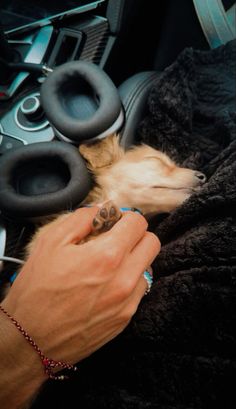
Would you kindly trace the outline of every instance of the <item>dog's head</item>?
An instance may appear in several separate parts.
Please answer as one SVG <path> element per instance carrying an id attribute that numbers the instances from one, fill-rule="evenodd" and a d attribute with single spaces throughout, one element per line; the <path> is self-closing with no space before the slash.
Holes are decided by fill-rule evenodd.
<path id="1" fill-rule="evenodd" d="M 95 200 L 91 197 L 92 201 L 101 200 L 112 200 L 119 206 L 137 207 L 145 214 L 152 214 L 166 212 L 170 212 L 180 205 L 206 181 L 205 175 L 197 171 L 177 166 L 167 155 L 146 145 L 141 145 L 125 151 L 120 147 L 118 137 L 114 135 L 110 137 L 93 144 L 80 146 L 80 154 L 87 160 L 89 168 L 94 175 L 98 186 L 97 187 Z"/>

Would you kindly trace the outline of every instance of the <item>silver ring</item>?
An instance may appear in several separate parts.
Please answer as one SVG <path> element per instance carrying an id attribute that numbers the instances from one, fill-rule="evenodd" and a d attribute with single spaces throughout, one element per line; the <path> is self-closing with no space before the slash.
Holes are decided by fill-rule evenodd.
<path id="1" fill-rule="evenodd" d="M 153 280 L 152 274 L 147 270 L 145 270 L 143 274 L 144 278 L 145 279 L 147 284 L 147 288 L 145 292 L 145 296 L 146 295 L 150 292 L 152 286 Z"/>

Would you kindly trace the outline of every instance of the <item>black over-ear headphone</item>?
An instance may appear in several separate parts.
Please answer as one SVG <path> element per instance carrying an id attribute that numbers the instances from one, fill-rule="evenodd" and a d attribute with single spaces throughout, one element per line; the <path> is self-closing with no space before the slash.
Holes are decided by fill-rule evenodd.
<path id="1" fill-rule="evenodd" d="M 88 62 L 80 61 L 73 61 L 62 65 L 55 70 L 46 80 L 41 88 L 41 102 L 49 121 L 53 127 L 58 137 L 68 142 L 72 142 L 79 143 L 84 140 L 88 141 L 97 138 L 103 138 L 120 129 L 123 123 L 124 116 L 120 98 L 117 89 L 107 74 L 96 65 Z"/>
<path id="2" fill-rule="evenodd" d="M 60 211 L 72 209 L 83 201 L 91 188 L 91 178 L 85 164 L 76 147 L 65 142 L 70 142 L 78 145 L 83 141 L 87 142 L 110 134 L 117 131 L 123 123 L 123 111 L 118 92 L 109 77 L 97 66 L 91 63 L 78 61 L 67 63 L 55 69 L 45 81 L 41 88 L 41 102 L 47 117 L 57 136 L 64 141 L 57 141 L 36 143 L 19 148 L 5 154 L 0 159 L 0 213 L 12 218 L 34 220 Z"/>
<path id="3" fill-rule="evenodd" d="M 84 161 L 75 147 L 65 143 L 57 141 L 58 142 L 47 142 L 28 145 L 26 148 L 22 147 L 6 154 L 0 159 L 0 208 L 3 213 L 9 217 L 20 219 L 32 219 L 41 217 L 65 210 L 70 210 L 84 199 L 88 193 L 91 187 L 91 180 Z"/>

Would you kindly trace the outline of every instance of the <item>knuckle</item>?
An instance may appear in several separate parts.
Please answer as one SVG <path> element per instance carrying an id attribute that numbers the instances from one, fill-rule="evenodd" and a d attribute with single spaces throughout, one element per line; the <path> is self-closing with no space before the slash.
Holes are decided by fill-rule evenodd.
<path id="1" fill-rule="evenodd" d="M 160 251 L 161 247 L 161 243 L 159 239 L 155 234 L 151 232 L 148 232 L 146 233 L 155 248 L 159 251 Z"/>
<path id="2" fill-rule="evenodd" d="M 122 299 L 127 299 L 131 294 L 134 286 L 133 285 L 131 281 L 125 280 L 127 281 L 124 281 L 120 286 L 120 290 L 119 288 L 120 295 Z"/>
<path id="3" fill-rule="evenodd" d="M 133 290 L 133 286 L 132 283 L 125 281 L 123 281 L 118 283 L 116 281 L 116 286 L 114 290 L 115 290 L 112 296 L 112 301 L 117 304 L 120 304 L 126 301 L 130 296 Z"/>
<path id="4" fill-rule="evenodd" d="M 130 304 L 123 310 L 121 314 L 121 318 L 124 323 L 128 323 L 132 318 L 136 312 L 138 307 L 138 305 L 134 304 Z"/>
<path id="5" fill-rule="evenodd" d="M 133 220 L 144 228 L 144 230 L 146 230 L 148 226 L 147 220 L 141 214 L 135 213 L 131 211 L 127 211 L 126 213 L 125 211 L 123 218 L 124 216 L 128 219 L 126 220 Z"/>
<path id="6" fill-rule="evenodd" d="M 123 311 L 120 318 L 122 323 L 124 324 L 128 324 L 130 320 L 132 317 L 132 315 L 131 317 L 127 310 L 125 311 Z"/>
<path id="7" fill-rule="evenodd" d="M 111 246 L 107 247 L 103 254 L 103 260 L 107 267 L 109 267 L 115 269 L 119 265 L 121 257 L 120 252 L 118 248 L 114 246 Z"/>

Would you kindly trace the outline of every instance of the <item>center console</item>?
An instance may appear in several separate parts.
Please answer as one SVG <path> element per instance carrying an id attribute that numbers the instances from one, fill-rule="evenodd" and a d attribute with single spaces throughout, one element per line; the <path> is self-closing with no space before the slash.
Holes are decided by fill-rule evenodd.
<path id="1" fill-rule="evenodd" d="M 6 68 L 2 66 L 0 57 L 0 72 L 4 69 L 8 76 L 0 75 L 0 155 L 18 147 L 39 142 L 49 142 L 56 138 L 55 132 L 50 125 L 41 106 L 40 95 L 40 88 L 45 79 L 47 74 L 65 62 L 77 60 L 93 62 L 102 68 L 106 60 L 106 49 L 109 37 L 109 26 L 107 18 L 99 14 L 99 7 L 105 0 L 90 1 L 86 0 L 80 0 L 75 2 L 75 7 L 68 10 L 62 10 L 62 4 L 65 9 L 66 2 L 58 1 L 57 10 L 48 10 L 48 16 L 35 21 L 32 17 L 31 22 L 18 22 L 18 27 L 8 23 L 5 32 L 8 44 L 18 57 L 13 63 L 9 62 L 9 67 L 15 64 L 16 70 L 11 73 Z M 7 7 L 8 2 L 4 2 L 0 13 L 0 17 L 5 12 L 4 22 L 6 21 Z M 19 60 L 25 64 L 26 70 L 20 68 Z M 42 69 L 37 71 L 37 66 Z M 43 71 L 46 66 L 46 72 Z"/>

